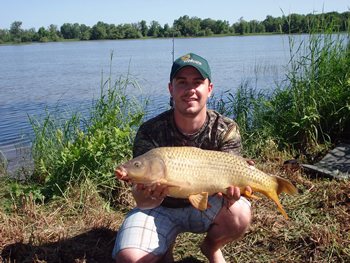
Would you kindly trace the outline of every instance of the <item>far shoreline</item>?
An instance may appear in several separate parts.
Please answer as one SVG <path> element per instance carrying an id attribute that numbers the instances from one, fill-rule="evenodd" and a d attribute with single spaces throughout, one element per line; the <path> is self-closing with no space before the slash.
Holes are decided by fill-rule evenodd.
<path id="1" fill-rule="evenodd" d="M 273 32 L 270 32 L 266 33 L 247 33 L 242 35 L 237 33 L 223 34 L 215 34 L 208 36 L 191 36 L 169 37 L 147 37 L 138 38 L 116 39 L 106 39 L 92 40 L 70 39 L 61 39 L 57 41 L 52 40 L 46 41 L 21 42 L 18 43 L 14 42 L 5 42 L 1 43 L 0 41 L 0 46 L 19 45 L 25 45 L 35 43 L 40 43 L 38 44 L 44 43 L 75 42 L 86 42 L 95 41 L 93 42 L 100 41 L 112 41 L 139 40 L 160 39 L 175 39 L 206 38 L 227 37 L 236 37 L 257 36 L 282 35 L 296 35 L 307 34 L 305 33 L 293 33 L 289 34 Z"/>

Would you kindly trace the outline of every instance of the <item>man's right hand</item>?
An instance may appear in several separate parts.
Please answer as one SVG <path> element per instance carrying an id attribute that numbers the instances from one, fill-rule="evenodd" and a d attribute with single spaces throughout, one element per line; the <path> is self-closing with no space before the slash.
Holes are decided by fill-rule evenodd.
<path id="1" fill-rule="evenodd" d="M 133 185 L 132 193 L 135 200 L 139 209 L 143 210 L 148 209 L 152 209 L 160 205 L 168 194 L 169 190 L 166 186 L 164 189 L 162 185 L 158 183 L 159 184 L 149 186 L 145 186 L 142 184 L 137 184 Z"/>

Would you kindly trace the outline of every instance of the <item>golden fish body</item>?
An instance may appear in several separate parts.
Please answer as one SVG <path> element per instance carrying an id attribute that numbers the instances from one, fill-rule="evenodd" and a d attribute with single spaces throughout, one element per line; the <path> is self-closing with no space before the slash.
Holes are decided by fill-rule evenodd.
<path id="1" fill-rule="evenodd" d="M 226 194 L 227 188 L 231 185 L 239 187 L 241 192 L 246 194 L 249 197 L 254 197 L 244 190 L 246 186 L 250 186 L 253 191 L 259 192 L 274 200 L 282 213 L 288 217 L 281 206 L 277 195 L 282 192 L 290 194 L 294 194 L 298 192 L 293 185 L 284 179 L 276 176 L 269 175 L 248 164 L 243 158 L 223 152 L 218 151 L 204 150 L 192 147 L 159 147 L 151 150 L 143 155 L 133 159 L 122 165 L 118 166 L 115 173 L 118 178 L 136 183 L 141 183 L 147 185 L 151 185 L 159 183 L 169 187 L 169 196 L 180 198 L 188 198 L 193 206 L 204 211 L 207 207 L 207 200 L 208 196 L 219 192 Z"/>

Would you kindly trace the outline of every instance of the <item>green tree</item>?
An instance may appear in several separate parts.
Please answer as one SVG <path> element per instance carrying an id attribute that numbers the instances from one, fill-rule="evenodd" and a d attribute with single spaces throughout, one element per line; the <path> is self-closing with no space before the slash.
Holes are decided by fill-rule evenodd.
<path id="1" fill-rule="evenodd" d="M 150 25 L 148 32 L 148 36 L 157 37 L 159 36 L 160 31 L 161 27 L 159 23 L 158 22 L 153 20 Z"/>
<path id="2" fill-rule="evenodd" d="M 200 22 L 200 26 L 202 30 L 206 30 L 208 27 L 213 33 L 216 22 L 215 20 L 208 18 L 206 19 L 205 19 Z"/>
<path id="3" fill-rule="evenodd" d="M 289 15 L 290 23 L 290 33 L 304 33 L 304 29 L 303 16 L 298 14 L 291 14 Z"/>
<path id="4" fill-rule="evenodd" d="M 264 24 L 260 22 L 257 28 L 257 32 L 260 33 L 265 33 L 266 32 Z"/>
<path id="5" fill-rule="evenodd" d="M 55 41 L 59 41 L 60 37 L 60 31 L 58 29 L 57 25 L 50 24 L 50 27 L 49 25 L 48 30 L 50 34 L 51 39 Z"/>
<path id="6" fill-rule="evenodd" d="M 106 24 L 100 21 L 97 24 L 92 27 L 91 38 L 93 40 L 97 40 L 106 39 L 108 35 L 107 36 Z"/>
<path id="7" fill-rule="evenodd" d="M 50 24 L 47 30 L 51 33 L 49 34 L 52 35 L 56 33 L 56 35 L 58 31 L 59 32 L 57 25 L 51 24 Z"/>
<path id="8" fill-rule="evenodd" d="M 23 43 L 27 42 L 31 42 L 33 41 L 32 36 L 32 35 L 27 32 L 29 31 L 24 31 L 22 36 L 21 38 L 21 42 Z"/>
<path id="9" fill-rule="evenodd" d="M 275 32 L 275 18 L 270 15 L 267 15 L 265 20 L 262 23 L 264 24 L 266 31 L 267 32 Z"/>
<path id="10" fill-rule="evenodd" d="M 141 38 L 142 36 L 141 32 L 140 32 L 136 29 L 130 26 L 130 27 L 125 30 L 125 38 L 128 39 Z"/>
<path id="11" fill-rule="evenodd" d="M 108 35 L 108 39 L 118 39 L 118 28 L 114 25 L 116 24 L 112 24 L 109 26 Z"/>
<path id="12" fill-rule="evenodd" d="M 192 36 L 196 35 L 202 30 L 201 23 L 202 20 L 197 17 L 188 18 L 190 17 L 186 15 L 185 15 L 176 20 L 174 20 L 174 26 L 176 31 L 180 31 L 181 35 L 184 36 Z"/>
<path id="13" fill-rule="evenodd" d="M 35 41 L 40 41 L 40 38 L 38 33 L 35 29 L 34 27 L 28 30 L 28 34 L 29 34 L 31 38 L 31 41 L 37 42 Z"/>
<path id="14" fill-rule="evenodd" d="M 274 26 L 275 28 L 273 32 L 283 33 L 285 31 L 282 31 L 282 29 L 284 22 L 282 17 L 277 17 L 275 20 Z"/>
<path id="15" fill-rule="evenodd" d="M 10 29 L 10 34 L 14 36 L 12 37 L 19 39 L 21 36 L 22 31 L 21 28 L 22 22 L 20 21 L 15 21 L 11 24 Z"/>
<path id="16" fill-rule="evenodd" d="M 258 29 L 260 23 L 256 20 L 250 20 L 252 21 L 248 22 L 249 26 L 249 33 L 257 33 L 259 32 Z"/>
<path id="17" fill-rule="evenodd" d="M 144 37 L 148 35 L 148 29 L 147 24 L 145 20 L 142 20 L 140 23 L 140 27 L 142 36 L 144 36 Z"/>
<path id="18" fill-rule="evenodd" d="M 245 35 L 243 34 L 247 33 L 249 26 L 247 22 L 242 18 L 244 17 L 241 17 L 237 23 L 235 25 L 235 32 L 239 33 L 241 35 Z"/>
<path id="19" fill-rule="evenodd" d="M 43 27 L 40 27 L 38 31 L 39 37 L 41 38 L 46 37 L 46 38 L 50 37 L 50 32 Z"/>
<path id="20" fill-rule="evenodd" d="M 78 23 L 74 23 L 71 27 L 71 38 L 74 39 L 78 39 L 80 34 L 80 27 Z"/>
<path id="21" fill-rule="evenodd" d="M 85 25 L 86 24 L 81 24 L 79 28 L 79 39 L 84 40 L 89 40 L 91 35 L 91 29 L 90 27 Z"/>
<path id="22" fill-rule="evenodd" d="M 75 39 L 79 38 L 80 34 L 80 27 L 78 23 L 70 24 L 72 23 L 65 23 L 60 27 L 61 35 L 62 35 L 64 39 Z"/>
<path id="23" fill-rule="evenodd" d="M 173 28 L 170 27 L 169 24 L 165 23 L 167 24 L 164 25 L 163 32 L 164 37 L 172 37 L 174 32 Z"/>
<path id="24" fill-rule="evenodd" d="M 210 36 L 214 34 L 210 28 L 208 27 L 206 28 L 205 28 L 204 32 L 205 30 L 205 35 L 208 36 Z"/>
<path id="25" fill-rule="evenodd" d="M 174 20 L 174 25 L 176 30 L 179 31 L 182 36 L 184 36 L 188 35 L 188 31 L 189 23 L 190 23 L 189 21 L 190 19 L 188 15 L 185 15 L 176 20 Z"/>
<path id="26" fill-rule="evenodd" d="M 200 30 L 201 30 L 200 25 L 201 19 L 197 17 L 192 17 L 189 21 L 189 23 L 187 35 L 192 36 L 193 36 L 197 35 Z"/>
<path id="27" fill-rule="evenodd" d="M 60 28 L 60 30 L 61 34 L 64 39 L 70 39 L 72 38 L 71 31 L 71 26 L 73 26 L 69 23 L 64 23 Z"/>
<path id="28" fill-rule="evenodd" d="M 8 29 L 0 29 L 0 44 L 2 43 L 11 41 L 11 35 Z"/>
<path id="29" fill-rule="evenodd" d="M 117 27 L 117 38 L 120 39 L 124 39 L 125 37 L 125 33 L 128 28 L 128 25 L 126 24 L 119 24 Z"/>
<path id="30" fill-rule="evenodd" d="M 229 22 L 225 20 L 223 21 L 221 20 L 217 20 L 212 26 L 211 28 L 214 34 L 221 34 L 228 33 L 229 29 L 228 31 L 229 26 Z"/>

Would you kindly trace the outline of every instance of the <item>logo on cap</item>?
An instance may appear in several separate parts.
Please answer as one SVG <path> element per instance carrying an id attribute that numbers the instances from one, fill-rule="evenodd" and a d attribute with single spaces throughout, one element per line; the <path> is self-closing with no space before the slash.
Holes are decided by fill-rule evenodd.
<path id="1" fill-rule="evenodd" d="M 181 58 L 181 60 L 186 61 L 184 60 L 190 59 L 190 54 L 188 54 L 186 55 Z"/>
<path id="2" fill-rule="evenodd" d="M 200 65 L 201 65 L 203 64 L 199 61 L 192 59 L 191 58 L 190 54 L 188 54 L 184 56 L 180 59 L 185 63 L 194 63 Z"/>

